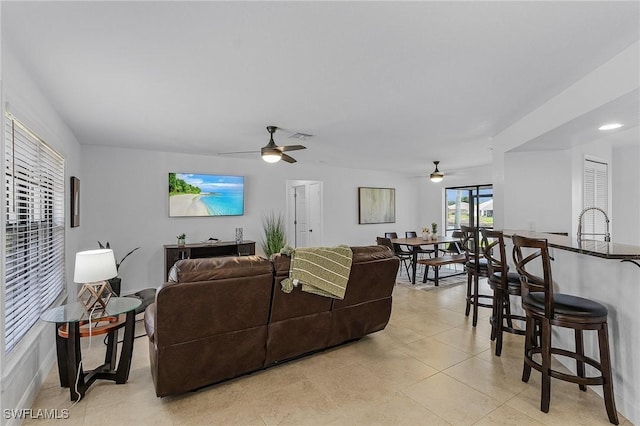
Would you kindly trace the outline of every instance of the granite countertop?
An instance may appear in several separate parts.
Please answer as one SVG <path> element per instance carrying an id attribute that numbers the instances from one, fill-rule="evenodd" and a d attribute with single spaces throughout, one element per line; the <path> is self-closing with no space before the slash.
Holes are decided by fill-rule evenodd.
<path id="1" fill-rule="evenodd" d="M 607 259 L 630 260 L 640 260 L 640 246 L 592 240 L 583 240 L 578 242 L 576 236 L 568 236 L 520 230 L 504 230 L 503 232 L 506 237 L 510 237 L 515 234 L 526 237 L 547 239 L 550 247 L 598 257 Z"/>

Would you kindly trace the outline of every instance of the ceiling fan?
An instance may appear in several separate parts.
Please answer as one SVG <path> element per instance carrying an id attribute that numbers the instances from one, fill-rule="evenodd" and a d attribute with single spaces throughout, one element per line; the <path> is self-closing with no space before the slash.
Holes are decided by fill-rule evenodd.
<path id="1" fill-rule="evenodd" d="M 444 173 L 438 170 L 438 166 L 440 161 L 432 161 L 435 165 L 435 170 L 430 175 L 430 180 L 435 183 L 441 182 L 442 181 L 444 177 Z"/>
<path id="2" fill-rule="evenodd" d="M 429 174 L 425 175 L 412 176 L 410 177 L 421 178 L 426 178 L 430 179 L 431 182 L 437 183 L 441 182 L 444 178 L 445 174 L 438 169 L 438 168 L 440 161 L 432 161 L 435 166 L 435 170 Z M 447 172 L 447 176 L 456 175 L 459 173 L 451 172 Z"/>
<path id="3" fill-rule="evenodd" d="M 292 157 L 284 153 L 290 151 L 306 149 L 306 147 L 302 145 L 288 145 L 280 146 L 276 145 L 273 136 L 273 135 L 279 127 L 273 126 L 267 126 L 267 130 L 270 134 L 270 139 L 267 145 L 261 148 L 260 152 L 263 160 L 270 163 L 274 163 L 282 160 L 289 163 L 294 163 L 297 161 Z M 232 152 L 220 153 L 221 155 L 232 154 L 253 153 L 259 151 L 242 151 L 240 152 Z"/>

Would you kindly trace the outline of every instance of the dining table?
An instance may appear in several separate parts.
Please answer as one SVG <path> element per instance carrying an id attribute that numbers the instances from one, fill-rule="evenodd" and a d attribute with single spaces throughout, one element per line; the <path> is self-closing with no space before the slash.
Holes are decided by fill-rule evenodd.
<path id="1" fill-rule="evenodd" d="M 440 244 L 446 244 L 458 242 L 461 239 L 448 236 L 438 236 L 429 239 L 425 239 L 421 237 L 407 238 L 394 238 L 390 239 L 392 244 L 395 244 L 407 246 L 411 249 L 412 257 L 412 275 L 411 282 L 415 284 L 416 280 L 417 260 L 421 247 L 426 246 L 434 246 L 435 253 L 437 254 Z"/>

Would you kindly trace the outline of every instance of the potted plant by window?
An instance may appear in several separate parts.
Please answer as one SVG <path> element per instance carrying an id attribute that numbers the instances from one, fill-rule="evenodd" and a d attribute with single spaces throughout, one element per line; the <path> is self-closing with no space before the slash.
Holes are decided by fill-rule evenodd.
<path id="1" fill-rule="evenodd" d="M 433 239 L 437 238 L 437 227 L 438 227 L 437 223 L 433 222 L 431 225 L 432 230 L 432 234 L 431 236 Z"/>
<path id="2" fill-rule="evenodd" d="M 121 285 L 121 279 L 118 275 L 108 281 L 112 289 L 118 297 L 120 295 Z M 125 255 L 120 261 L 116 260 L 116 271 L 118 272 L 120 266 L 128 256 L 129 256 L 141 247 L 136 247 Z M 110 249 L 110 244 L 108 241 L 104 245 L 98 240 L 99 248 L 102 249 Z"/>

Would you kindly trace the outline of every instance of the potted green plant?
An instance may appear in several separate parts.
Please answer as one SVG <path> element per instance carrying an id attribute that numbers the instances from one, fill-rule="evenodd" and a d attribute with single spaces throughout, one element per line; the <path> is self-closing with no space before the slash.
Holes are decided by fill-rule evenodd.
<path id="1" fill-rule="evenodd" d="M 184 245 L 185 243 L 186 237 L 185 233 L 182 233 L 177 236 L 178 244 L 179 245 Z"/>
<path id="2" fill-rule="evenodd" d="M 121 288 L 121 278 L 118 276 L 108 280 L 113 291 L 119 296 Z M 129 251 L 119 262 L 116 257 L 116 271 L 118 272 L 120 266 L 128 256 L 129 256 L 141 247 L 137 247 Z M 102 249 L 111 249 L 110 244 L 108 241 L 104 245 L 98 240 L 99 248 Z M 115 256 L 115 251 L 114 254 Z"/>
<path id="3" fill-rule="evenodd" d="M 438 226 L 437 223 L 433 222 L 431 225 L 432 231 L 432 238 L 438 237 L 437 236 L 437 230 Z"/>
<path id="4" fill-rule="evenodd" d="M 269 257 L 275 253 L 279 253 L 286 244 L 285 225 L 282 213 L 277 213 L 272 211 L 264 215 L 262 223 L 264 234 L 262 242 L 262 248 L 266 256 Z"/>

